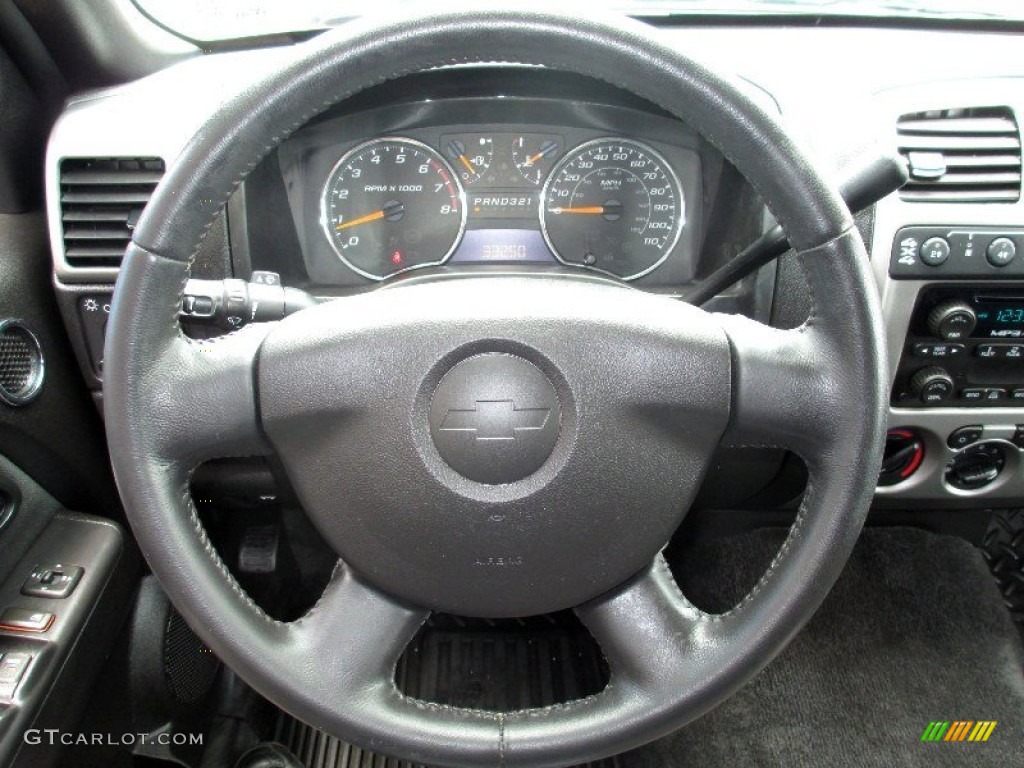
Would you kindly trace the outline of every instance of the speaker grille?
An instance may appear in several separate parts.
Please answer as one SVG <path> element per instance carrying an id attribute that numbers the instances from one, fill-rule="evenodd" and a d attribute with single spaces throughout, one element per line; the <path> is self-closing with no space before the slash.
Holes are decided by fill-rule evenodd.
<path id="1" fill-rule="evenodd" d="M 8 319 L 0 322 L 0 400 L 12 406 L 19 406 L 30 402 L 38 393 L 42 385 L 44 376 L 44 367 L 41 347 L 35 335 L 20 321 Z"/>
<path id="2" fill-rule="evenodd" d="M 191 629 L 177 611 L 172 608 L 168 617 L 164 648 L 165 674 L 169 690 L 176 701 L 183 704 L 193 704 L 204 698 L 213 684 L 220 664 L 218 658 L 208 649 Z"/>

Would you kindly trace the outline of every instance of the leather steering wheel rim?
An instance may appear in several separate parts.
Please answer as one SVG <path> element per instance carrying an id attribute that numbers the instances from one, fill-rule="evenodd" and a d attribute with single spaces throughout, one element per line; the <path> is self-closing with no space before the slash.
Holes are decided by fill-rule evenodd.
<path id="1" fill-rule="evenodd" d="M 845 205 L 777 123 L 723 79 L 658 41 L 654 32 L 634 22 L 570 19 L 548 14 L 498 11 L 356 21 L 311 41 L 294 62 L 235 97 L 200 130 L 164 178 L 136 228 L 118 279 L 105 352 L 105 415 L 112 462 L 131 525 L 144 554 L 171 599 L 200 637 L 256 690 L 304 721 L 368 749 L 420 762 L 460 765 L 563 765 L 609 756 L 666 734 L 711 709 L 765 666 L 809 619 L 837 578 L 858 536 L 872 496 L 883 445 L 886 393 L 880 312 L 863 244 Z M 189 478 L 197 463 L 211 457 L 267 453 L 281 442 L 271 419 L 284 341 L 313 325 L 250 326 L 210 343 L 189 341 L 181 334 L 176 312 L 190 263 L 205 232 L 236 187 L 279 142 L 325 109 L 373 85 L 436 66 L 498 62 L 554 68 L 602 79 L 662 107 L 704 135 L 755 185 L 796 248 L 813 297 L 812 317 L 797 331 L 779 331 L 742 318 L 722 317 L 632 290 L 592 284 L 544 287 L 508 283 L 508 293 L 569 290 L 585 306 L 607 305 L 611 290 L 627 310 L 605 322 L 611 336 L 636 334 L 668 351 L 677 338 L 712 352 L 693 382 L 724 375 L 728 385 L 701 391 L 723 412 L 714 432 L 737 444 L 772 444 L 796 451 L 807 463 L 810 480 L 795 525 L 764 578 L 736 608 L 718 617 L 701 613 L 681 595 L 660 555 L 616 587 L 593 594 L 575 610 L 603 648 L 612 675 L 603 693 L 560 706 L 502 714 L 440 706 L 404 698 L 391 681 L 396 660 L 429 612 L 381 589 L 356 569 L 341 564 L 317 605 L 295 623 L 276 622 L 256 606 L 236 583 L 205 535 L 189 496 Z M 649 375 L 671 389 L 673 374 L 690 364 L 679 354 Z M 354 320 L 342 310 L 316 308 L 317 316 L 341 327 Z M 426 288 L 424 295 L 447 298 L 455 288 Z M 678 328 L 689 323 L 700 330 L 681 338 Z M 383 299 L 369 298 L 370 316 Z"/>

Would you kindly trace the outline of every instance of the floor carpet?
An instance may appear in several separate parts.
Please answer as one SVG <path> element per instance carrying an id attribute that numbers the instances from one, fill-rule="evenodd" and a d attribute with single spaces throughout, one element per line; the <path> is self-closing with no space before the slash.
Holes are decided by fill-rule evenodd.
<path id="1" fill-rule="evenodd" d="M 964 540 L 907 529 L 867 528 L 839 582 L 811 623 L 761 675 L 718 709 L 670 737 L 620 758 L 624 768 L 831 766 L 839 768 L 870 766 L 1024 766 L 1024 653 L 1020 634 L 1010 618 L 980 553 Z M 692 548 L 679 563 L 677 576 L 686 594 L 705 610 L 727 610 L 753 585 L 783 539 L 781 532 L 762 531 L 716 540 Z M 932 721 L 997 721 L 987 742 L 921 742 L 922 735 Z"/>

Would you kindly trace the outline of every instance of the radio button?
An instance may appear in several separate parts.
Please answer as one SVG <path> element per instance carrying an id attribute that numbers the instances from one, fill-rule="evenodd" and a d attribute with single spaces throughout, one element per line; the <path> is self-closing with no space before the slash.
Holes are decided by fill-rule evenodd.
<path id="1" fill-rule="evenodd" d="M 985 395 L 984 400 L 987 402 L 1001 402 L 1007 398 L 1007 390 L 1000 388 L 987 388 L 985 391 Z"/>
<path id="2" fill-rule="evenodd" d="M 985 399 L 986 391 L 984 388 L 967 388 L 960 391 L 960 399 L 967 402 L 981 402 Z"/>
<path id="3" fill-rule="evenodd" d="M 1010 395 L 1010 399 L 1014 401 L 1019 402 L 1024 401 L 1024 389 L 1013 389 Z"/>
<path id="4" fill-rule="evenodd" d="M 1016 253 L 1016 245 L 1012 239 L 1005 237 L 998 237 L 989 244 L 986 250 L 986 259 L 993 267 L 1003 267 L 1008 265 L 1014 260 Z"/>
<path id="5" fill-rule="evenodd" d="M 964 354 L 967 348 L 962 344 L 913 344 L 913 357 L 955 357 Z"/>
<path id="6" fill-rule="evenodd" d="M 922 263 L 934 267 L 939 266 L 945 262 L 949 257 L 950 253 L 950 247 L 948 242 L 942 237 L 930 237 L 921 244 L 919 251 L 919 255 Z"/>
<path id="7" fill-rule="evenodd" d="M 975 356 L 980 358 L 993 359 L 999 358 L 1005 356 L 1005 349 L 1002 345 L 994 344 L 982 344 L 975 347 Z"/>
<path id="8" fill-rule="evenodd" d="M 919 343 L 914 345 L 914 356 L 924 358 L 950 358 L 962 355 L 965 351 L 965 346 L 962 344 L 951 344 L 941 343 L 937 344 Z"/>

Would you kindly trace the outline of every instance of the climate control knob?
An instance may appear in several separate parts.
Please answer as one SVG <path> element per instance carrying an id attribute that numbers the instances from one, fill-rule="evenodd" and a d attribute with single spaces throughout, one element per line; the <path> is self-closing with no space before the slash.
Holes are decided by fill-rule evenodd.
<path id="1" fill-rule="evenodd" d="M 928 328 L 936 336 L 946 341 L 959 341 L 969 337 L 977 324 L 977 317 L 973 308 L 964 301 L 956 300 L 951 300 L 939 304 L 928 315 Z"/>
<path id="2" fill-rule="evenodd" d="M 925 404 L 936 404 L 947 400 L 952 396 L 954 389 L 954 381 L 948 372 L 943 368 L 932 366 L 920 370 L 915 373 L 910 382 L 911 388 L 915 395 Z"/>

